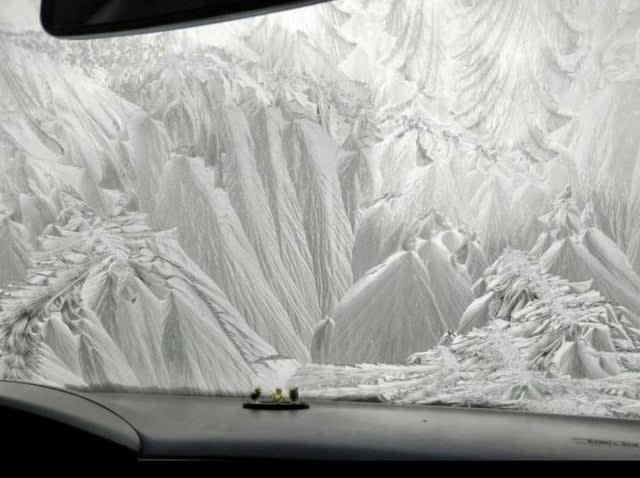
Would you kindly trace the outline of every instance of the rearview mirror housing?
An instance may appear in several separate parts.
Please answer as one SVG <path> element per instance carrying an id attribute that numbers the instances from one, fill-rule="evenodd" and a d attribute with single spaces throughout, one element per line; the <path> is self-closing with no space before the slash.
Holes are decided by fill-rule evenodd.
<path id="1" fill-rule="evenodd" d="M 65 38 L 95 38 L 163 31 L 226 21 L 321 3 L 328 0 L 42 0 L 40 15 L 41 23 L 44 30 L 54 37 Z"/>

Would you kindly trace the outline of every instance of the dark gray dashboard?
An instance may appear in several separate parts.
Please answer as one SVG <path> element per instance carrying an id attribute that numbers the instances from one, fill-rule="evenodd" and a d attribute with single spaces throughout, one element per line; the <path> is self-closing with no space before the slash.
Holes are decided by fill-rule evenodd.
<path id="1" fill-rule="evenodd" d="M 100 436 L 133 451 L 142 459 L 284 459 L 345 460 L 514 459 L 640 459 L 640 422 L 630 420 L 557 416 L 494 410 L 312 401 L 310 410 L 288 411 L 259 411 L 242 409 L 242 399 L 153 394 L 75 393 L 31 385 L 0 382 L 0 407 L 25 411 L 56 421 L 62 421 L 88 433 Z"/>

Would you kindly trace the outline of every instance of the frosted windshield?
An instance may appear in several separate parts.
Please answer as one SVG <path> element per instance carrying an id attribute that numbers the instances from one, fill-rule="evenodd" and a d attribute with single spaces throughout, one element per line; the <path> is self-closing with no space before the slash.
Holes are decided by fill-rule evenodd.
<path id="1" fill-rule="evenodd" d="M 86 41 L 62 41 L 49 38 L 38 28 L 36 1 L 10 0 L 0 10 L 0 378 L 79 389 L 246 395 L 254 388 L 299 387 L 301 396 L 405 403 L 503 407 L 554 413 L 640 417 L 640 0 L 345 0 L 241 21 L 163 33 Z"/>

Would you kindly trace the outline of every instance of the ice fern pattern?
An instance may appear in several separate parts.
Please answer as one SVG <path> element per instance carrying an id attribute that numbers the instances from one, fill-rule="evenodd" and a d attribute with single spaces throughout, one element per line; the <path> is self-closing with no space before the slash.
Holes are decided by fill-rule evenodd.
<path id="1" fill-rule="evenodd" d="M 236 395 L 255 388 L 300 387 L 305 396 L 404 403 L 502 407 L 546 412 L 640 418 L 640 142 L 636 131 L 640 105 L 640 0 L 341 0 L 239 21 L 154 34 L 74 42 L 60 42 L 40 32 L 35 2 L 10 2 L 0 14 L 0 378 L 85 390 L 131 390 Z"/>

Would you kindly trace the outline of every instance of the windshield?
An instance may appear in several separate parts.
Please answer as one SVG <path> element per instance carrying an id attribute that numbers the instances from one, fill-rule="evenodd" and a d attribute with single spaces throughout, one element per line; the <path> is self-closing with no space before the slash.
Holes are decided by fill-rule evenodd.
<path id="1" fill-rule="evenodd" d="M 414 0 L 344 0 L 245 20 L 168 32 L 86 41 L 60 41 L 47 36 L 38 25 L 37 1 L 13 0 L 0 7 L 0 378 L 77 389 L 238 395 L 298 387 L 302 397 L 512 408 L 548 413 L 640 417 L 640 33 L 640 0 Z"/>

